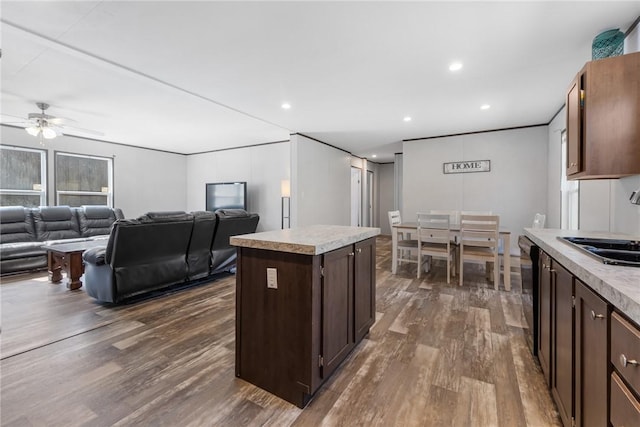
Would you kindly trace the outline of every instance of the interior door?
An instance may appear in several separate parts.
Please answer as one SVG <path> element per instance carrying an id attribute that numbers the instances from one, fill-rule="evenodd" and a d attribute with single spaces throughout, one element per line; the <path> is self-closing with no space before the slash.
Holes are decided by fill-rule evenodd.
<path id="1" fill-rule="evenodd" d="M 366 226 L 373 227 L 374 219 L 373 221 L 374 215 L 373 205 L 374 203 L 374 175 L 373 171 L 367 171 L 366 189 L 366 194 L 368 195 L 366 203 L 367 213 L 368 211 L 367 217 Z"/>
<path id="2" fill-rule="evenodd" d="M 351 226 L 360 226 L 362 222 L 361 219 L 362 208 L 361 210 L 362 202 L 362 188 L 361 184 L 362 178 L 362 173 L 361 169 L 355 167 L 351 167 Z"/>

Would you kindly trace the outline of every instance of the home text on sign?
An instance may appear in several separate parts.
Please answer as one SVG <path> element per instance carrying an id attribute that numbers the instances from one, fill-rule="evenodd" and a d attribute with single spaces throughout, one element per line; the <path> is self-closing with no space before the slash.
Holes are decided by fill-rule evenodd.
<path id="1" fill-rule="evenodd" d="M 490 160 L 474 160 L 472 161 L 465 161 L 445 163 L 443 165 L 443 174 L 459 173 L 482 172 L 490 172 Z"/>

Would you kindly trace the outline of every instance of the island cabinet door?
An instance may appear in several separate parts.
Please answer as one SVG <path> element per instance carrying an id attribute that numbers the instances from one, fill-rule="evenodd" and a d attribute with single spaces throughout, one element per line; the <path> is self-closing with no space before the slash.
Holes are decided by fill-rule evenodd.
<path id="1" fill-rule="evenodd" d="M 375 238 L 371 238 L 355 244 L 355 260 L 354 283 L 354 316 L 355 338 L 356 343 L 360 342 L 364 336 L 368 333 L 375 320 Z"/>
<path id="2" fill-rule="evenodd" d="M 322 297 L 322 351 L 320 365 L 322 378 L 327 379 L 354 346 L 353 325 L 353 285 L 354 245 L 346 247 L 326 253 L 323 258 Z"/>

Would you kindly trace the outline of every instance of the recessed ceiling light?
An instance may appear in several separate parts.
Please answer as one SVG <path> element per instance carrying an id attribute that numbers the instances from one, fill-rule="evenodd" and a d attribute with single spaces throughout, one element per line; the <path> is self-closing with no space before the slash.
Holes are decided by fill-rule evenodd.
<path id="1" fill-rule="evenodd" d="M 480 109 L 483 110 L 487 110 L 491 108 L 492 107 L 488 104 L 485 104 L 481 105 Z"/>
<path id="2" fill-rule="evenodd" d="M 403 121 L 408 122 L 409 122 L 413 119 L 411 117 L 407 116 L 403 118 Z"/>
<path id="3" fill-rule="evenodd" d="M 292 106 L 288 103 L 283 103 L 281 106 L 281 108 L 286 109 L 290 109 L 291 107 Z"/>
<path id="4" fill-rule="evenodd" d="M 376 154 L 372 154 L 372 158 L 376 158 L 378 156 Z"/>
<path id="5" fill-rule="evenodd" d="M 461 62 L 454 62 L 450 64 L 449 69 L 451 71 L 459 71 L 461 68 L 462 70 L 463 65 Z"/>

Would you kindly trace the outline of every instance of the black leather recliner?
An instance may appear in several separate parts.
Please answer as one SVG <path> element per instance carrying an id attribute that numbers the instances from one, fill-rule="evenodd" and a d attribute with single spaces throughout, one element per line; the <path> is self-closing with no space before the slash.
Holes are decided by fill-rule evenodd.
<path id="1" fill-rule="evenodd" d="M 47 253 L 41 246 L 46 244 L 66 243 L 89 240 L 108 239 L 111 227 L 115 220 L 123 218 L 122 211 L 117 208 L 113 209 L 105 206 L 83 206 L 78 208 L 66 206 L 43 206 L 36 208 L 26 208 L 19 206 L 0 207 L 0 274 L 8 274 L 44 268 L 47 264 Z"/>
<path id="2" fill-rule="evenodd" d="M 84 252 L 85 271 L 84 282 L 87 293 L 98 300 L 108 302 L 119 302 L 134 296 L 174 285 L 192 282 L 234 268 L 236 259 L 236 249 L 229 244 L 229 236 L 255 232 L 259 219 L 258 214 L 249 214 L 243 210 L 227 210 L 215 212 L 195 212 L 191 214 L 180 212 L 149 213 L 135 220 L 119 220 L 115 222 L 106 248 L 93 248 Z"/>
<path id="3" fill-rule="evenodd" d="M 187 254 L 193 226 L 193 215 L 182 212 L 163 212 L 159 213 L 149 213 L 135 220 L 119 220 L 114 223 L 106 248 L 95 248 L 87 251 L 82 255 L 85 262 L 85 283 L 87 294 L 101 301 L 116 302 L 144 293 L 176 284 L 186 282 L 188 273 Z"/>

